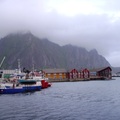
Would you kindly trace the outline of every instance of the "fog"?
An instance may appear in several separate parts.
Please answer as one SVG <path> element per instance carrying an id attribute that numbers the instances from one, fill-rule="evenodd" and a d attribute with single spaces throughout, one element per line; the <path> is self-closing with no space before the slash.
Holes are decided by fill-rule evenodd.
<path id="1" fill-rule="evenodd" d="M 29 31 L 40 38 L 46 38 L 53 42 L 58 43 L 56 44 L 63 45 L 70 44 L 75 45 L 86 48 L 88 51 L 95 48 L 98 52 L 99 54 L 104 56 L 113 67 L 117 67 L 120 66 L 120 46 L 119 48 L 120 42 L 120 33 L 119 35 L 120 27 L 120 9 L 119 5 L 120 1 L 118 0 L 111 1 L 107 0 L 52 0 L 0 0 L 0 37 L 3 37 L 11 33 L 18 32 L 24 32 Z"/>

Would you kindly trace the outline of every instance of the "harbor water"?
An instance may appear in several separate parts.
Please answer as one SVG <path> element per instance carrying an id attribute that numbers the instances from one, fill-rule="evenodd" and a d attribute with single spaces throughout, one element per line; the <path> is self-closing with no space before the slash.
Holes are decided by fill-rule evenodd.
<path id="1" fill-rule="evenodd" d="M 117 80 L 95 81 L 75 82 L 64 82 L 52 83 L 52 87 L 47 88 L 37 92 L 20 94 L 4 95 L 0 95 L 0 120 L 120 120 L 120 78 L 114 78 Z"/>

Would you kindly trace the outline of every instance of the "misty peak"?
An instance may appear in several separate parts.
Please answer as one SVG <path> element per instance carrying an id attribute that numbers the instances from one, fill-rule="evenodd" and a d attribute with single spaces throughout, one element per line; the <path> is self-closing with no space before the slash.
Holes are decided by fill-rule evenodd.
<path id="1" fill-rule="evenodd" d="M 97 50 L 95 49 L 93 49 L 89 52 L 92 54 L 98 54 Z"/>
<path id="2" fill-rule="evenodd" d="M 16 32 L 8 34 L 7 36 L 13 36 L 18 35 L 16 36 L 27 35 L 34 35 L 29 31 L 18 31 L 20 32 Z"/>

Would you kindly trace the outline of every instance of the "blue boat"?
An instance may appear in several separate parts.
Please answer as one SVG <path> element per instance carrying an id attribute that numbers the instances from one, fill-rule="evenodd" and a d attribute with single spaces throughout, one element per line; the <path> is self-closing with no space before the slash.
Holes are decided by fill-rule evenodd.
<path id="1" fill-rule="evenodd" d="M 35 81 L 28 80 L 30 81 L 26 80 L 21 80 L 19 83 L 19 85 L 17 84 L 12 83 L 14 84 L 1 84 L 0 87 L 0 94 L 8 94 L 23 93 L 27 92 L 40 91 L 42 87 L 42 86 L 38 84 L 37 85 Z"/>

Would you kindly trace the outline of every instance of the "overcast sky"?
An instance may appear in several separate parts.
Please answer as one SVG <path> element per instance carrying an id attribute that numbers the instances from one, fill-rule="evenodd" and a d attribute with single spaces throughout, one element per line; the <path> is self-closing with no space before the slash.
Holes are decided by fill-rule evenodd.
<path id="1" fill-rule="evenodd" d="M 0 0 L 0 37 L 3 37 L 8 34 L 11 33 L 19 31 L 30 31 L 34 34 L 41 38 L 48 38 L 49 40 L 59 44 L 60 45 L 70 44 L 85 47 L 88 51 L 95 48 L 98 52 L 99 54 L 104 56 L 113 67 L 120 67 L 120 11 L 120 0 Z"/>

